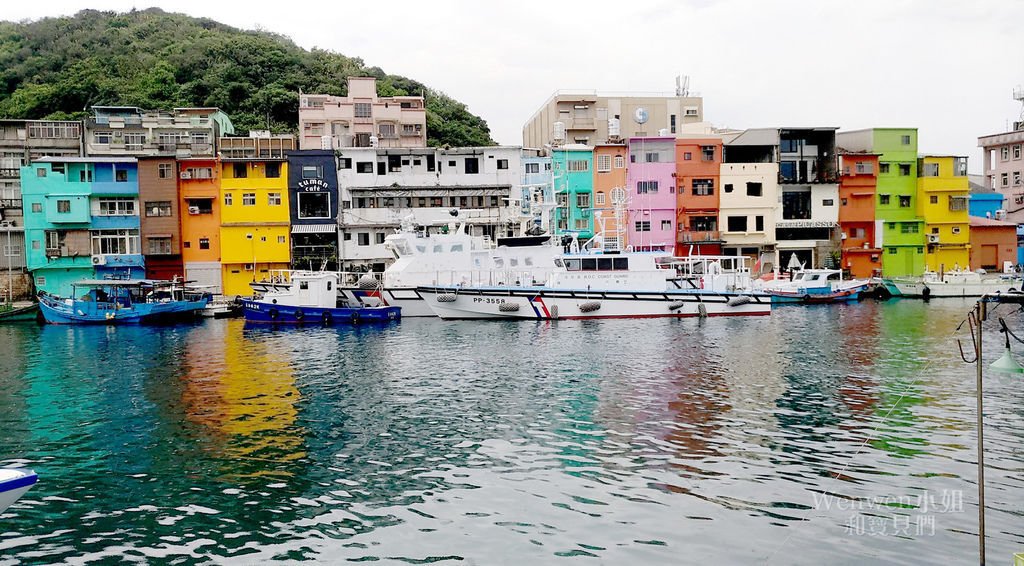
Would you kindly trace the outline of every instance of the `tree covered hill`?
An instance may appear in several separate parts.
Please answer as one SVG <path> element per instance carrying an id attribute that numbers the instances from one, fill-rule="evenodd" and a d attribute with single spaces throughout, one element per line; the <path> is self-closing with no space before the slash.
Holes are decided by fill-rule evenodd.
<path id="1" fill-rule="evenodd" d="M 375 76 L 380 96 L 422 94 L 426 99 L 428 144 L 453 146 L 494 145 L 486 122 L 468 111 L 465 105 L 414 80 L 384 73 L 379 67 L 367 67 L 362 60 L 319 49 L 308 51 L 281 35 L 263 31 L 243 31 L 205 18 L 195 18 L 154 8 L 120 14 L 85 9 L 74 16 L 19 23 L 0 21 L 0 118 L 75 119 L 86 116 L 91 105 L 131 105 L 153 110 L 187 106 L 217 106 L 229 114 L 238 131 L 269 128 L 278 132 L 297 129 L 298 92 L 346 95 L 348 76 Z"/>

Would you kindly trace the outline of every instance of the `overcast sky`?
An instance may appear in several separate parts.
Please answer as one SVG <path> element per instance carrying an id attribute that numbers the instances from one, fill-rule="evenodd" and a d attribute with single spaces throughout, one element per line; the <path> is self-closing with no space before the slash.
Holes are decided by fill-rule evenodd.
<path id="1" fill-rule="evenodd" d="M 845 129 L 885 126 L 918 127 L 921 152 L 968 155 L 972 172 L 981 172 L 977 136 L 1005 131 L 1020 117 L 1021 105 L 1011 97 L 1013 87 L 1024 82 L 1024 1 L 862 0 L 857 2 L 738 0 L 594 1 L 590 2 L 445 0 L 319 3 L 97 0 L 89 3 L 51 0 L 5 4 L 1 18 L 15 20 L 72 14 L 84 8 L 124 11 L 158 5 L 166 10 L 206 17 L 241 28 L 261 28 L 287 35 L 303 47 L 320 47 L 356 57 L 389 73 L 412 77 L 461 101 L 488 122 L 496 142 L 519 146 L 522 125 L 556 89 L 595 89 L 601 91 L 673 91 L 676 74 L 690 75 L 691 88 L 704 96 L 705 119 L 717 125 L 737 128 L 779 126 L 835 126 Z"/>

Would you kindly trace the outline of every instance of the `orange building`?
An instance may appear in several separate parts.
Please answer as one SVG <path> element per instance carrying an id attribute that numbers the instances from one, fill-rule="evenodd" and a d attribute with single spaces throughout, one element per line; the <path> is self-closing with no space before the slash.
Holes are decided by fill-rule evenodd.
<path id="1" fill-rule="evenodd" d="M 1007 222 L 972 216 L 970 220 L 969 236 L 970 240 L 970 270 L 984 269 L 991 272 L 1003 270 L 1004 262 L 1009 262 L 1014 266 L 1017 262 L 1017 231 L 1016 224 Z"/>
<path id="2" fill-rule="evenodd" d="M 187 279 L 211 288 L 214 293 L 221 293 L 221 278 L 220 236 L 221 210 L 219 201 L 220 183 L 220 166 L 218 158 L 194 158 L 178 160 L 179 193 L 181 216 L 182 259 Z"/>
<path id="3" fill-rule="evenodd" d="M 625 199 L 627 182 L 627 170 L 626 163 L 627 149 L 624 144 L 599 144 L 594 147 L 594 179 L 593 183 L 595 211 L 600 212 L 600 220 L 595 220 L 595 231 L 600 232 L 603 228 L 606 241 L 617 237 L 621 249 L 625 249 L 627 229 L 619 223 L 625 224 L 625 202 L 621 208 L 622 219 L 616 216 L 614 193 L 620 199 Z"/>
<path id="4" fill-rule="evenodd" d="M 864 278 L 880 275 L 882 267 L 882 253 L 881 244 L 876 238 L 875 208 L 879 160 L 879 154 L 855 152 L 843 150 L 840 154 L 840 176 L 839 195 L 840 199 L 839 224 L 843 235 L 841 264 L 853 277 Z"/>
<path id="5" fill-rule="evenodd" d="M 722 140 L 713 138 L 676 139 L 676 175 L 677 201 L 676 210 L 678 227 L 675 252 L 677 256 L 702 255 L 720 255 L 722 241 L 718 223 L 720 182 L 720 168 L 722 161 Z"/>

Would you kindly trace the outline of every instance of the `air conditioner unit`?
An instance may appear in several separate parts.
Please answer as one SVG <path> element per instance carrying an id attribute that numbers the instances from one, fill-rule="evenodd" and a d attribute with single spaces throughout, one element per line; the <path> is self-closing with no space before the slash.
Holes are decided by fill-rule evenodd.
<path id="1" fill-rule="evenodd" d="M 184 171 L 180 173 L 180 178 L 184 180 L 188 180 L 192 179 L 192 173 L 188 171 Z"/>
<path id="2" fill-rule="evenodd" d="M 99 266 L 106 265 L 106 257 L 103 255 L 93 255 L 91 258 L 92 265 Z"/>
<path id="3" fill-rule="evenodd" d="M 197 206 L 189 206 L 188 209 L 188 213 L 191 215 L 195 215 L 200 214 L 200 208 Z"/>
<path id="4" fill-rule="evenodd" d="M 1015 204 L 1024 204 L 1024 195 L 1018 195 L 1016 196 L 1015 197 Z"/>
<path id="5" fill-rule="evenodd" d="M 927 240 L 929 244 L 938 244 L 939 242 L 939 235 L 937 234 L 928 234 L 927 236 Z"/>
<path id="6" fill-rule="evenodd" d="M 1000 209 L 995 211 L 994 218 L 997 220 L 1005 220 L 1007 216 L 1007 211 L 1004 209 Z"/>

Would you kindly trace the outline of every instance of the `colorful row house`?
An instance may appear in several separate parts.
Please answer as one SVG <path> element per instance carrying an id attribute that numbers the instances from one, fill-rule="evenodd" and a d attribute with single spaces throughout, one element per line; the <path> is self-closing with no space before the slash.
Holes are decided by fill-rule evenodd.
<path id="1" fill-rule="evenodd" d="M 593 181 L 594 197 L 595 232 L 603 232 L 605 248 L 611 250 L 625 249 L 627 242 L 627 220 L 626 205 L 628 197 L 627 156 L 627 146 L 622 143 L 605 143 L 594 146 L 594 160 L 595 168 Z"/>
<path id="2" fill-rule="evenodd" d="M 635 251 L 663 251 L 674 252 L 676 239 L 676 149 L 674 137 L 645 137 L 628 139 L 629 165 L 627 172 L 627 244 Z"/>
<path id="3" fill-rule="evenodd" d="M 939 272 L 970 268 L 970 221 L 968 212 L 969 188 L 966 157 L 934 155 L 925 155 L 918 159 L 918 175 L 917 215 L 923 220 L 926 242 L 925 266 L 929 271 Z"/>
<path id="4" fill-rule="evenodd" d="M 876 238 L 876 216 L 875 207 L 877 187 L 879 155 L 867 152 L 855 152 L 842 150 L 840 154 L 839 217 L 842 244 L 841 257 L 841 264 L 853 277 L 864 278 L 882 275 L 882 250 Z"/>
<path id="5" fill-rule="evenodd" d="M 553 173 L 553 187 L 556 200 L 555 221 L 557 235 L 570 235 L 577 239 L 581 244 L 591 239 L 595 235 L 593 189 L 594 185 L 593 164 L 594 151 L 590 146 L 572 144 L 553 149 L 551 154 Z"/>
<path id="6" fill-rule="evenodd" d="M 676 139 L 676 207 L 678 232 L 676 250 L 676 256 L 703 255 L 717 255 L 722 253 L 722 240 L 719 224 L 720 175 L 722 162 L 722 139 L 717 138 Z"/>

